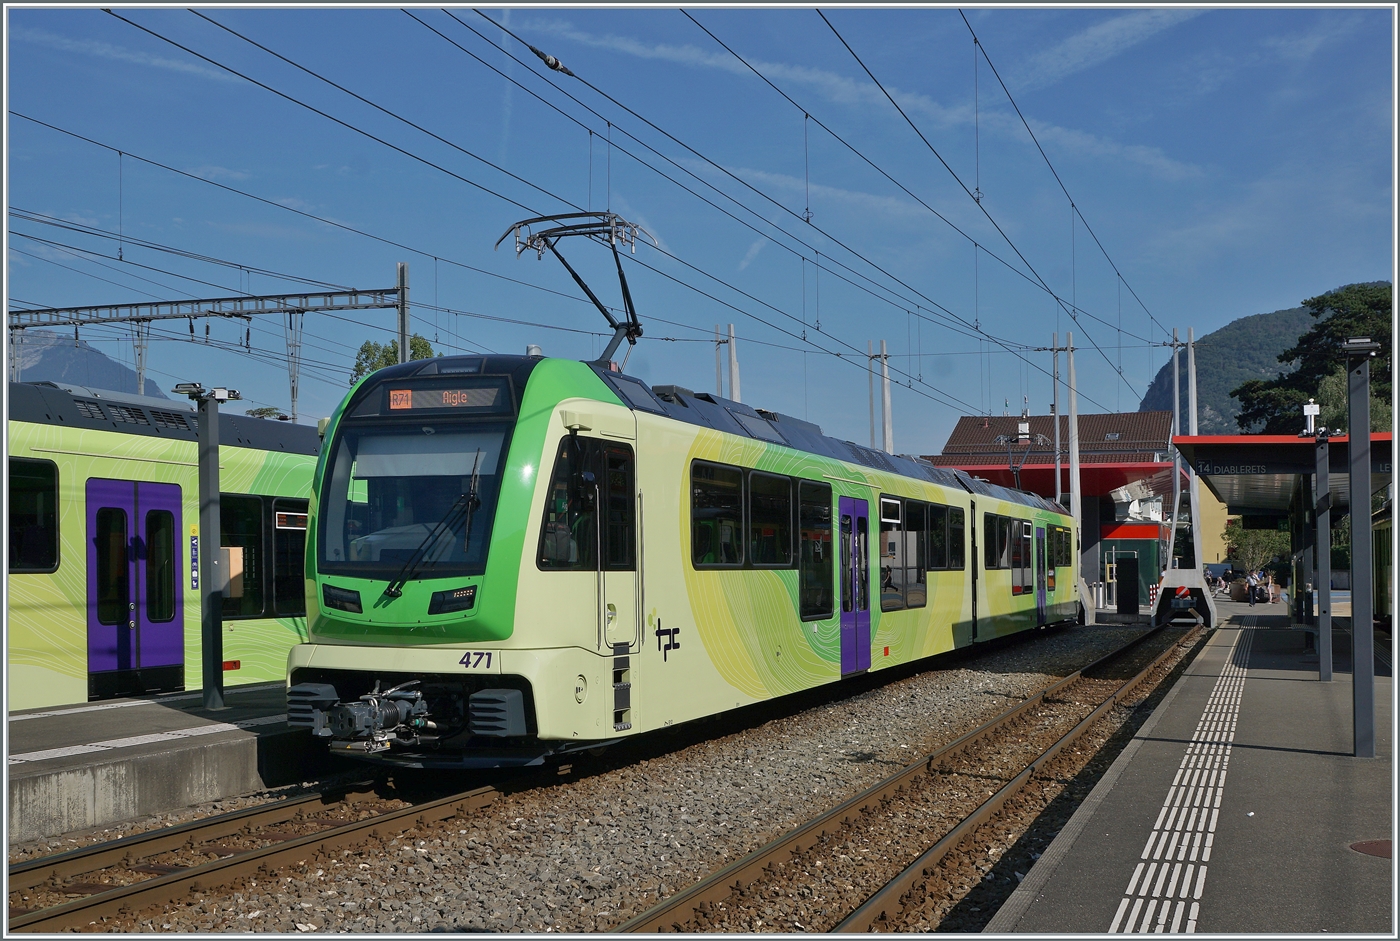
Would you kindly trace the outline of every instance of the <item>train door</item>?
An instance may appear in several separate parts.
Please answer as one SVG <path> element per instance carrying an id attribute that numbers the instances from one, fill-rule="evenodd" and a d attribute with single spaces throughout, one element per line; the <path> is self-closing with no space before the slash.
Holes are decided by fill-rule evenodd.
<path id="1" fill-rule="evenodd" d="M 87 482 L 87 615 L 89 699 L 183 688 L 183 597 L 177 543 L 181 527 L 181 491 L 179 485 L 91 478 Z"/>
<path id="2" fill-rule="evenodd" d="M 1046 547 L 1046 528 L 1042 525 L 1035 525 L 1034 552 L 1035 578 L 1037 625 L 1042 626 L 1047 623 L 1047 570 Z"/>
<path id="3" fill-rule="evenodd" d="M 841 571 L 841 670 L 842 676 L 870 669 L 871 664 L 870 583 L 868 551 L 869 510 L 867 500 L 841 496 L 839 500 Z"/>
<path id="4" fill-rule="evenodd" d="M 599 464 L 601 471 L 598 495 L 601 530 L 601 583 L 599 614 L 604 642 L 608 648 L 633 647 L 639 638 L 639 624 L 637 547 L 638 543 L 634 452 L 630 446 L 601 441 Z"/>

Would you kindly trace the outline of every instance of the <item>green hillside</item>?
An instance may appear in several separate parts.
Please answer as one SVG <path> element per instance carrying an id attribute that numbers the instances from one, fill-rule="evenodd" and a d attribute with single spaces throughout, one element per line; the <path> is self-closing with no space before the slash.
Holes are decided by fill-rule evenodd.
<path id="1" fill-rule="evenodd" d="M 1290 367 L 1277 361 L 1278 354 L 1296 344 L 1298 338 L 1316 323 L 1306 308 L 1300 307 L 1242 317 L 1203 337 L 1198 337 L 1195 344 L 1198 390 L 1198 431 L 1202 434 L 1240 434 L 1236 418 L 1240 411 L 1240 402 L 1229 395 L 1231 391 L 1249 379 L 1273 379 Z M 1171 363 L 1169 359 L 1155 376 L 1141 402 L 1139 411 L 1171 410 Z M 1188 399 L 1187 358 L 1184 348 L 1180 356 L 1180 387 L 1183 433 L 1189 429 L 1187 413 Z"/>

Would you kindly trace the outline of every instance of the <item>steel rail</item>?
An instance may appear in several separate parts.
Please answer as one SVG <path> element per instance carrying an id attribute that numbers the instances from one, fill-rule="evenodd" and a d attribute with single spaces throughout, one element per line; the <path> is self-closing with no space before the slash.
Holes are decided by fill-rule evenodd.
<path id="1" fill-rule="evenodd" d="M 444 798 L 390 812 L 338 827 L 230 856 L 209 863 L 34 912 L 15 915 L 9 919 L 9 931 L 53 931 L 84 926 L 99 918 L 133 913 L 146 906 L 170 901 L 192 892 L 201 892 L 243 878 L 268 873 L 288 863 L 321 855 L 368 838 L 379 838 L 420 825 L 448 819 L 485 807 L 504 792 L 496 787 L 485 786 Z M 17 865 L 38 869 L 46 862 L 52 867 L 54 856 Z M 296 805 L 303 809 L 319 797 L 296 800 Z M 247 817 L 235 822 L 234 831 L 247 824 Z M 188 825 L 183 834 L 188 839 Z"/>
<path id="2" fill-rule="evenodd" d="M 668 931 L 684 931 L 701 902 L 719 901 L 761 878 L 764 872 L 796 856 L 815 845 L 822 837 L 836 833 L 849 821 L 865 811 L 873 808 L 921 775 L 934 772 L 936 764 L 983 739 L 1078 680 L 1087 672 L 1117 657 L 1166 629 L 1166 624 L 1154 628 L 1063 678 L 1053 682 L 991 720 L 932 753 L 914 762 L 827 812 L 704 878 L 687 889 L 672 896 L 614 929 L 620 933 L 656 933 Z"/>
<path id="3" fill-rule="evenodd" d="M 902 913 L 902 900 L 909 890 L 926 877 L 942 859 L 980 826 L 993 818 L 1011 798 L 1017 794 L 1043 766 L 1084 735 L 1091 726 L 1138 686 L 1154 670 L 1171 655 L 1177 645 L 1173 644 L 1164 650 L 1137 674 L 1126 682 L 1073 728 L 1027 765 L 1024 769 L 910 865 L 834 928 L 833 933 L 868 933 L 887 925 Z M 1187 639 L 1194 637 L 1200 628 L 1187 633 Z"/>

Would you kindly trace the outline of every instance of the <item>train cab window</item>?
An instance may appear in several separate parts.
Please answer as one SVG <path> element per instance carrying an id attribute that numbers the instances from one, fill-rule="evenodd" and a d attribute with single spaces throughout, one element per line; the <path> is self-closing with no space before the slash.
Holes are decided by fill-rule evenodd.
<path id="1" fill-rule="evenodd" d="M 19 458 L 9 458 L 9 573 L 54 572 L 58 561 L 58 473 L 56 464 L 50 461 Z"/>
<path id="2" fill-rule="evenodd" d="M 96 511 L 94 531 L 95 557 L 96 610 L 98 623 L 105 625 L 125 624 L 129 620 L 130 584 L 128 561 L 128 521 L 126 512 L 120 508 L 104 507 Z"/>
<path id="3" fill-rule="evenodd" d="M 176 571 L 174 517 L 169 510 L 155 510 L 146 512 L 146 553 L 145 568 L 146 574 L 145 599 L 147 619 L 152 622 L 167 622 L 174 619 L 176 607 L 175 600 Z"/>
<path id="4" fill-rule="evenodd" d="M 538 561 L 539 568 L 550 570 L 595 570 L 597 566 L 597 521 L 594 513 L 596 473 L 596 446 L 590 446 L 590 440 L 571 435 L 561 439 L 546 499 Z"/>
<path id="5" fill-rule="evenodd" d="M 924 607 L 927 602 L 926 572 L 928 567 L 927 548 L 926 543 L 928 511 L 933 508 L 924 503 L 906 502 L 904 507 L 905 511 L 904 584 L 904 597 L 906 608 Z"/>
<path id="6" fill-rule="evenodd" d="M 547 495 L 538 560 L 541 570 L 597 570 L 600 538 L 604 565 L 609 570 L 631 570 L 635 568 L 636 523 L 633 451 L 629 447 L 571 435 L 562 437 Z"/>
<path id="7" fill-rule="evenodd" d="M 944 569 L 948 567 L 947 521 L 948 507 L 933 505 L 928 508 L 928 569 Z"/>
<path id="8" fill-rule="evenodd" d="M 949 507 L 948 512 L 948 569 L 962 570 L 965 566 L 965 552 L 964 511 L 958 507 Z"/>
<path id="9" fill-rule="evenodd" d="M 906 556 L 903 534 L 902 506 L 899 500 L 881 498 L 880 503 L 879 540 L 880 599 L 882 612 L 905 608 L 904 587 L 905 581 L 904 560 Z"/>
<path id="10" fill-rule="evenodd" d="M 692 462 L 691 475 L 692 542 L 692 561 L 696 568 L 742 566 L 744 562 L 743 531 L 743 473 L 740 468 L 697 461 Z"/>
<path id="11" fill-rule="evenodd" d="M 307 500 L 277 499 L 273 501 L 273 602 L 275 613 L 280 616 L 305 616 L 305 554 L 308 505 Z"/>
<path id="12" fill-rule="evenodd" d="M 832 616 L 833 610 L 832 494 L 831 485 L 802 481 L 799 485 L 799 597 L 800 615 L 803 620 L 823 619 Z"/>
<path id="13" fill-rule="evenodd" d="M 263 530 L 262 501 L 260 497 L 229 494 L 220 494 L 220 546 L 225 549 L 228 567 L 223 597 L 223 617 L 228 618 L 262 617 L 264 611 L 263 596 Z"/>
<path id="14" fill-rule="evenodd" d="M 755 566 L 789 567 L 792 561 L 792 481 L 787 477 L 751 471 L 749 478 L 749 558 Z"/>

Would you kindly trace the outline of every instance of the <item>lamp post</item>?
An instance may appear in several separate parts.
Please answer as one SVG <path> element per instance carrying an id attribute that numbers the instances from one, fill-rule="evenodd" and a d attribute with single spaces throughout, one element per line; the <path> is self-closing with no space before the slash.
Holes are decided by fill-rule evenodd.
<path id="1" fill-rule="evenodd" d="M 1371 489 L 1369 373 L 1371 360 L 1382 347 L 1367 337 L 1351 337 L 1342 344 L 1348 371 L 1349 505 L 1351 517 L 1351 572 L 1354 726 L 1354 757 L 1372 758 L 1376 756 L 1375 731 L 1374 646 L 1373 626 Z"/>
<path id="2" fill-rule="evenodd" d="M 1330 595 L 1331 568 L 1330 562 L 1331 499 L 1330 495 L 1329 434 L 1327 427 L 1315 428 L 1316 420 L 1321 407 L 1311 400 L 1303 408 L 1307 426 L 1302 436 L 1315 436 L 1314 510 L 1316 531 L 1315 542 L 1315 566 L 1317 582 L 1317 619 L 1319 666 L 1319 682 L 1331 682 L 1333 670 Z"/>
<path id="3" fill-rule="evenodd" d="M 218 407 L 221 402 L 241 400 L 239 391 L 222 388 L 206 389 L 199 383 L 180 383 L 171 391 L 185 395 L 198 404 L 198 423 L 199 534 L 204 547 L 197 562 L 200 581 L 203 696 L 204 707 L 211 709 L 223 709 L 222 601 L 227 578 L 227 567 L 223 563 L 219 536 L 221 527 L 220 510 Z"/>

